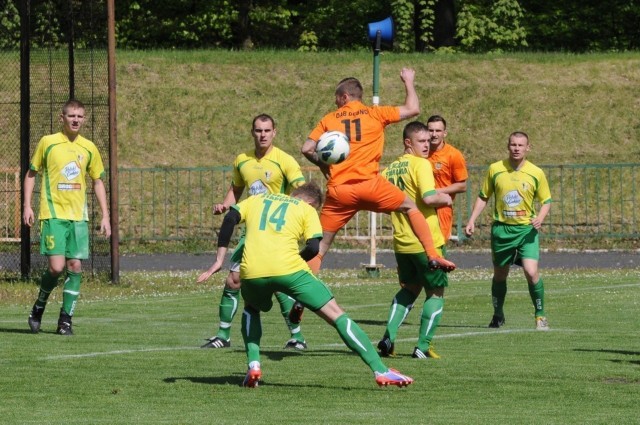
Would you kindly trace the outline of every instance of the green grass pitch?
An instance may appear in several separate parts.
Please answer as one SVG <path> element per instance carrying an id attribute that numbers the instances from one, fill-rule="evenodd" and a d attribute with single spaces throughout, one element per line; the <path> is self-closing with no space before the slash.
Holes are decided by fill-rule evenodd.
<path id="1" fill-rule="evenodd" d="M 498 330 L 486 328 L 491 316 L 489 271 L 485 270 L 455 271 L 445 295 L 445 313 L 434 342 L 442 360 L 417 360 L 409 357 L 418 335 L 420 301 L 400 330 L 396 347 L 398 356 L 385 362 L 416 379 L 409 388 L 378 388 L 368 367 L 345 347 L 334 330 L 307 310 L 303 320 L 303 331 L 310 347 L 305 353 L 281 350 L 289 335 L 277 309 L 263 315 L 262 369 L 264 382 L 255 390 L 240 387 L 247 366 L 240 333 L 240 313 L 234 318 L 230 350 L 199 349 L 205 338 L 215 334 L 222 276 L 217 274 L 207 285 L 196 285 L 194 273 L 125 273 L 119 286 L 92 280 L 85 283 L 76 314 L 73 338 L 54 335 L 61 293 L 59 289 L 52 295 L 40 335 L 29 334 L 26 319 L 37 288 L 32 284 L 0 282 L 0 387 L 2 391 L 0 422 L 8 424 L 184 424 L 205 423 L 228 424 L 254 423 L 369 424 L 375 423 L 462 424 L 637 424 L 640 395 L 640 272 L 636 270 L 579 271 L 543 270 L 550 332 L 534 332 L 533 308 L 520 270 L 514 270 L 506 302 L 506 326 Z M 367 278 L 358 270 L 324 271 L 321 277 L 331 286 L 340 305 L 361 325 L 375 344 L 383 334 L 389 304 L 398 287 L 392 270 L 384 270 L 380 279 Z"/>

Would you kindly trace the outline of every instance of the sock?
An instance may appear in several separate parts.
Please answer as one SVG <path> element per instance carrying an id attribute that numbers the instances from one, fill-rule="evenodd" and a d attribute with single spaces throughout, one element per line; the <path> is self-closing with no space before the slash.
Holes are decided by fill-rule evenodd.
<path id="1" fill-rule="evenodd" d="M 220 319 L 219 328 L 216 336 L 227 341 L 230 339 L 230 329 L 232 321 L 238 309 L 239 295 L 240 291 L 238 290 L 229 289 L 225 288 L 222 295 L 219 306 L 219 315 Z"/>
<path id="2" fill-rule="evenodd" d="M 260 342 L 262 333 L 260 313 L 252 307 L 246 307 L 243 311 L 241 325 L 241 332 L 245 346 L 248 361 L 248 365 L 252 362 L 260 362 Z"/>
<path id="3" fill-rule="evenodd" d="M 504 317 L 504 313 L 503 308 L 506 296 L 507 290 L 507 285 L 506 281 L 502 282 L 499 282 L 494 279 L 492 281 L 491 293 L 492 295 L 492 301 L 494 309 L 494 315 L 500 317 Z"/>
<path id="4" fill-rule="evenodd" d="M 424 352 L 428 351 L 432 340 L 442 316 L 444 304 L 444 298 L 436 296 L 432 296 L 427 299 L 423 305 L 418 343 L 418 348 Z"/>
<path id="5" fill-rule="evenodd" d="M 387 325 L 384 337 L 388 337 L 392 343 L 395 341 L 398 329 L 403 322 L 413 306 L 413 304 L 417 298 L 412 292 L 402 287 L 395 296 L 389 309 Z"/>
<path id="6" fill-rule="evenodd" d="M 64 282 L 63 291 L 63 303 L 62 310 L 70 316 L 73 316 L 76 304 L 79 294 L 81 283 L 81 273 L 71 272 L 73 271 L 67 271 L 67 277 Z"/>
<path id="7" fill-rule="evenodd" d="M 282 315 L 291 333 L 291 337 L 297 341 L 303 342 L 305 341 L 304 337 L 301 332 L 300 324 L 292 324 L 289 320 L 289 312 L 294 304 L 295 300 L 284 293 L 276 292 L 275 295 L 280 305 Z"/>
<path id="8" fill-rule="evenodd" d="M 528 285 L 529 293 L 535 309 L 535 317 L 545 316 L 544 307 L 544 285 L 541 277 L 535 285 Z"/>
<path id="9" fill-rule="evenodd" d="M 345 313 L 337 318 L 334 325 L 344 343 L 353 351 L 358 354 L 363 361 L 368 365 L 373 372 L 385 373 L 389 370 L 384 364 L 367 336 L 357 323 L 350 319 L 348 315 Z"/>
<path id="10" fill-rule="evenodd" d="M 51 292 L 54 290 L 58 283 L 58 277 L 53 277 L 48 270 L 42 274 L 38 297 L 34 305 L 39 308 L 43 308 L 45 307 Z"/>
<path id="11" fill-rule="evenodd" d="M 308 261 L 307 260 L 307 264 L 311 270 L 314 275 L 318 274 L 319 270 L 320 270 L 323 257 L 320 253 L 313 258 Z"/>
<path id="12" fill-rule="evenodd" d="M 420 241 L 429 259 L 441 257 L 436 250 L 429 227 L 422 213 L 417 209 L 412 209 L 406 213 L 413 231 Z"/>

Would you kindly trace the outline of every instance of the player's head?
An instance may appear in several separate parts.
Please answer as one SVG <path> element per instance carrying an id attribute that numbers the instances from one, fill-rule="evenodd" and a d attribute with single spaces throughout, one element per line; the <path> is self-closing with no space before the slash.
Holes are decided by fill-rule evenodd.
<path id="1" fill-rule="evenodd" d="M 428 129 L 429 135 L 429 141 L 431 145 L 431 150 L 437 150 L 444 142 L 447 135 L 447 127 L 446 120 L 442 116 L 438 115 L 434 115 L 429 117 L 426 124 Z"/>
<path id="2" fill-rule="evenodd" d="M 86 109 L 84 104 L 80 101 L 74 98 L 70 99 L 66 102 L 65 103 L 62 108 L 62 113 L 63 115 L 67 113 L 69 109 L 73 108 L 85 110 Z"/>
<path id="3" fill-rule="evenodd" d="M 75 139 L 79 132 L 85 120 L 85 107 L 83 103 L 75 99 L 70 99 L 62 107 L 61 119 L 63 126 L 63 133 L 71 140 Z"/>
<path id="4" fill-rule="evenodd" d="M 312 182 L 308 182 L 298 187 L 291 192 L 291 196 L 297 198 L 301 199 L 306 202 L 310 205 L 317 209 L 322 205 L 323 201 L 323 195 L 322 190 L 316 183 Z"/>
<path id="5" fill-rule="evenodd" d="M 252 124 L 252 135 L 254 139 L 256 150 L 265 153 L 271 148 L 276 133 L 275 122 L 271 116 L 267 114 L 260 114 L 253 119 Z"/>
<path id="6" fill-rule="evenodd" d="M 338 107 L 342 107 L 347 103 L 352 100 L 362 100 L 363 88 L 359 80 L 353 77 L 349 77 L 344 79 L 339 82 L 336 88 L 335 95 L 336 99 L 335 102 Z"/>
<path id="7" fill-rule="evenodd" d="M 527 134 L 522 131 L 516 131 L 511 133 L 508 140 L 508 144 L 509 158 L 514 162 L 518 163 L 524 160 L 526 156 L 530 149 L 529 138 Z"/>
<path id="8" fill-rule="evenodd" d="M 403 136 L 404 152 L 425 158 L 428 156 L 430 147 L 429 142 L 429 133 L 426 125 L 419 121 L 412 121 L 405 125 L 403 132 Z"/>

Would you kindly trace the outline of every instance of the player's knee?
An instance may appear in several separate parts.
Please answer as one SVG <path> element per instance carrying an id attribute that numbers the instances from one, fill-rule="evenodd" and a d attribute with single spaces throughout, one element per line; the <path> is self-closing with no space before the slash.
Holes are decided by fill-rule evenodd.
<path id="1" fill-rule="evenodd" d="M 407 214 L 410 210 L 414 209 L 418 210 L 416 203 L 407 196 L 405 196 L 405 198 L 403 202 L 398 209 L 398 211 Z"/>
<path id="2" fill-rule="evenodd" d="M 240 289 L 241 285 L 239 274 L 240 273 L 234 272 L 230 272 L 227 276 L 225 283 L 225 284 L 226 289 L 236 290 Z"/>

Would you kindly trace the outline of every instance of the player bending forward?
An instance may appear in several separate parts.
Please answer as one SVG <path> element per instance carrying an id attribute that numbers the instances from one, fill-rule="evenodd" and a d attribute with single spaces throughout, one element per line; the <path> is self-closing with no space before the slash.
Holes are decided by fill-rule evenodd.
<path id="1" fill-rule="evenodd" d="M 246 387 L 257 387 L 262 375 L 260 361 L 260 343 L 262 332 L 260 313 L 268 311 L 273 307 L 272 296 L 276 291 L 280 291 L 300 301 L 337 330 L 344 343 L 361 358 L 373 371 L 376 383 L 381 386 L 393 385 L 406 386 L 412 383 L 413 379 L 387 367 L 383 362 L 365 333 L 338 305 L 328 287 L 311 273 L 306 261 L 317 255 L 322 234 L 322 230 L 316 210 L 322 203 L 322 191 L 315 183 L 307 183 L 294 190 L 290 196 L 282 194 L 262 194 L 251 197 L 231 207 L 224 219 L 219 234 L 216 262 L 200 276 L 204 279 L 222 268 L 229 241 L 236 225 L 245 221 L 246 231 L 245 246 L 240 270 L 241 294 L 245 302 L 241 329 L 248 360 L 248 370 L 242 385 Z M 306 241 L 305 247 L 299 252 L 298 242 L 301 238 Z"/>

